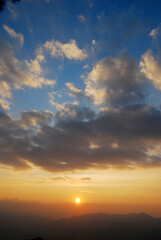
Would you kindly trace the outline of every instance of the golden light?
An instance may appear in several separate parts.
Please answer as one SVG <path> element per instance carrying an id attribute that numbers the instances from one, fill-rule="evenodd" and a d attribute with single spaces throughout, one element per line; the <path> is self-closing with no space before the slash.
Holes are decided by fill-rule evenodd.
<path id="1" fill-rule="evenodd" d="M 80 198 L 76 198 L 75 201 L 78 205 L 80 202 Z"/>

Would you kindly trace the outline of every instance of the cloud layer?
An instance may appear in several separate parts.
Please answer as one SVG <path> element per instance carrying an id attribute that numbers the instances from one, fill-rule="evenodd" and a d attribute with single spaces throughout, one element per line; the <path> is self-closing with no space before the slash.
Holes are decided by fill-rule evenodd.
<path id="1" fill-rule="evenodd" d="M 161 112 L 159 107 L 147 101 L 148 89 L 153 87 L 153 91 L 161 91 L 160 65 L 159 60 L 153 56 L 152 51 L 149 50 L 142 55 L 139 66 L 127 53 L 121 54 L 117 57 L 108 56 L 96 62 L 91 69 L 84 77 L 84 90 L 79 88 L 72 82 L 65 82 L 66 89 L 61 92 L 53 91 L 49 93 L 50 101 L 52 105 L 56 106 L 56 110 L 55 114 L 49 111 L 26 111 L 22 112 L 20 117 L 16 120 L 2 110 L 0 113 L 0 163 L 18 169 L 26 170 L 36 166 L 48 171 L 55 172 L 73 171 L 78 170 L 108 168 L 125 168 L 148 167 L 157 167 L 161 165 Z M 71 40 L 64 44 L 58 41 L 48 41 L 37 49 L 35 58 L 21 62 L 15 56 L 11 45 L 4 42 L 0 45 L 0 103 L 3 109 L 9 110 L 9 102 L 12 97 L 12 93 L 13 89 L 21 89 L 26 87 L 35 88 L 40 88 L 47 85 L 51 87 L 55 85 L 55 80 L 50 80 L 45 78 L 43 72 L 42 63 L 46 61 L 45 55 L 48 51 L 52 57 L 59 58 L 65 57 L 71 60 L 83 60 L 88 56 L 85 50 L 78 47 L 75 40 Z M 60 104 L 55 101 L 56 96 L 61 98 L 63 92 L 70 97 L 75 98 L 71 102 L 67 100 Z"/>
<path id="2" fill-rule="evenodd" d="M 1 164 L 11 166 L 17 169 L 27 169 L 34 165 L 39 167 L 48 171 L 58 172 L 89 169 L 92 168 L 109 168 L 113 167 L 120 168 L 151 167 L 161 166 L 161 148 L 160 144 L 161 140 L 161 116 L 160 111 L 152 107 L 145 105 L 141 105 L 125 109 L 111 110 L 97 114 L 91 114 L 89 109 L 74 109 L 78 113 L 74 116 L 69 116 L 66 118 L 60 116 L 55 119 L 51 112 L 23 112 L 21 117 L 17 120 L 15 120 L 5 113 L 1 112 L 0 117 L 0 126 L 1 138 L 0 149 L 1 153 L 0 160 Z"/>

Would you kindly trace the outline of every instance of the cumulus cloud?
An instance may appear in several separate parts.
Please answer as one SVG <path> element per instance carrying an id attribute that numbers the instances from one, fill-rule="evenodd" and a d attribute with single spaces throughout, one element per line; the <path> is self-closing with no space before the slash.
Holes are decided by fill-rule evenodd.
<path id="1" fill-rule="evenodd" d="M 86 87 L 85 92 L 87 96 L 92 97 L 95 104 L 100 105 L 106 103 L 114 105 L 120 105 L 132 103 L 135 103 L 143 99 L 143 93 L 141 89 L 144 84 L 144 78 L 140 72 L 135 61 L 128 56 L 126 53 L 117 58 L 115 57 L 108 57 L 101 60 L 94 66 L 92 70 L 88 75 L 85 81 Z"/>
<path id="2" fill-rule="evenodd" d="M 10 99 L 12 95 L 11 93 L 13 89 L 20 89 L 25 87 L 36 88 L 40 88 L 47 85 L 52 86 L 54 86 L 56 81 L 47 79 L 43 76 L 43 71 L 41 65 L 40 66 L 41 61 L 37 58 L 32 60 L 32 59 L 28 61 L 21 61 L 17 59 L 14 55 L 14 53 L 13 49 L 11 45 L 1 40 L 0 43 L 0 84 L 1 88 L 0 92 L 0 96 L 7 104 L 7 98 Z M 8 106 L 7 109 L 10 105 L 6 105 Z"/>
<path id="3" fill-rule="evenodd" d="M 77 15 L 77 17 L 81 23 L 84 23 L 86 21 L 85 17 L 81 14 L 79 15 Z"/>
<path id="4" fill-rule="evenodd" d="M 55 81 L 51 80 L 51 81 L 44 78 L 42 74 L 42 69 L 38 60 L 37 59 L 31 60 L 24 62 L 20 61 L 14 56 L 14 52 L 13 51 L 12 46 L 5 42 L 1 42 L 0 51 L 0 81 L 3 82 L 11 87 L 18 88 L 20 88 L 24 86 L 33 87 L 41 87 L 44 85 L 51 85 L 55 84 Z"/>
<path id="5" fill-rule="evenodd" d="M 15 120 L 9 115 L 1 111 L 0 114 L 0 163 L 6 166 L 11 166 L 16 169 L 26 169 L 30 168 L 34 165 L 45 170 L 53 172 L 59 172 L 104 168 L 123 168 L 152 167 L 161 166 L 161 113 L 160 109 L 145 103 L 144 91 L 147 85 L 154 83 L 159 89 L 160 66 L 149 51 L 143 55 L 141 62 L 141 72 L 134 60 L 130 58 L 127 54 L 123 54 L 118 57 L 108 57 L 101 60 L 96 63 L 88 74 L 85 80 L 85 93 L 71 82 L 64 83 L 69 91 L 64 91 L 75 98 L 73 102 L 58 103 L 57 98 L 62 98 L 62 92 L 52 91 L 49 95 L 52 104 L 56 107 L 56 111 L 55 115 L 49 111 L 23 111 L 19 119 Z M 7 110 L 7 102 L 1 101 L 11 99 L 12 88 L 33 87 L 40 87 L 46 84 L 54 84 L 43 78 L 41 64 L 45 59 L 42 48 L 37 50 L 35 58 L 24 62 L 23 67 L 18 59 L 16 59 L 10 45 L 4 45 L 2 49 L 0 44 L 1 53 L 0 58 L 1 65 L 0 72 L 0 81 L 1 87 L 0 94 L 1 98 L 0 102 Z M 79 104 L 80 97 L 86 96 L 93 100 L 94 106 Z M 96 112 L 97 104 L 99 108 Z"/>
<path id="6" fill-rule="evenodd" d="M 13 29 L 6 25 L 3 25 L 3 27 L 5 30 L 10 36 L 11 37 L 12 37 L 18 40 L 21 46 L 24 44 L 24 38 L 23 34 L 19 33 L 16 33 Z"/>
<path id="7" fill-rule="evenodd" d="M 157 89 L 161 90 L 161 63 L 155 59 L 151 50 L 149 50 L 143 54 L 142 59 L 140 62 L 141 70 L 146 76 L 146 77 L 152 81 L 156 88 L 159 88 Z"/>
<path id="8" fill-rule="evenodd" d="M 55 58 L 62 57 L 60 58 L 65 57 L 71 60 L 83 60 L 88 57 L 86 50 L 84 48 L 83 50 L 78 47 L 75 40 L 73 39 L 72 38 L 69 42 L 64 44 L 58 41 L 52 40 L 50 41 L 46 41 L 45 45 L 44 43 L 44 48 L 50 53 L 52 57 L 57 57 Z"/>

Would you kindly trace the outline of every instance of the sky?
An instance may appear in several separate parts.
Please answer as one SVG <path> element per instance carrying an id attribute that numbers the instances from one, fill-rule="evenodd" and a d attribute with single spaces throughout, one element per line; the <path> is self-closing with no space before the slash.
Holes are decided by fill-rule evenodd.
<path id="1" fill-rule="evenodd" d="M 0 14 L 0 190 L 0 210 L 6 209 L 13 209 L 17 206 L 23 205 L 23 210 L 28 212 L 29 207 L 24 207 L 34 203 L 38 204 L 38 213 L 41 213 L 41 204 L 45 204 L 46 213 L 51 216 L 50 208 L 59 210 L 56 216 L 68 216 L 70 211 L 74 214 L 100 211 L 124 213 L 144 211 L 152 215 L 161 217 L 161 49 L 160 43 L 161 37 L 161 2 L 156 0 L 143 1 L 120 0 L 22 0 L 14 4 L 9 1 Z M 75 206 L 75 197 L 81 198 L 80 206 Z"/>

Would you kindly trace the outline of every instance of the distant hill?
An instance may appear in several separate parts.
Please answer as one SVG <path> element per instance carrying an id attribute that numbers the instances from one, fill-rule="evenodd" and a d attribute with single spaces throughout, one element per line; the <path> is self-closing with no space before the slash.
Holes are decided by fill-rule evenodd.
<path id="1" fill-rule="evenodd" d="M 4 214 L 0 214 L 0 239 L 7 240 L 20 240 L 33 239 L 37 237 L 41 237 L 45 240 L 105 240 L 103 239 L 112 240 L 161 240 L 161 218 L 156 219 L 146 214 L 142 213 L 138 214 L 118 215 L 112 215 L 100 213 L 96 214 L 85 215 L 77 217 L 73 217 L 68 219 L 61 219 L 57 221 L 52 220 L 39 217 L 32 216 L 26 215 L 20 215 L 6 214 L 2 213 Z"/>
<path id="2" fill-rule="evenodd" d="M 43 225 L 43 227 L 47 224 L 49 224 L 52 220 L 37 216 L 26 214 L 5 213 L 0 213 L 0 239 L 7 240 L 23 240 L 27 238 L 31 238 L 33 236 L 33 232 L 36 230 L 40 229 Z"/>

